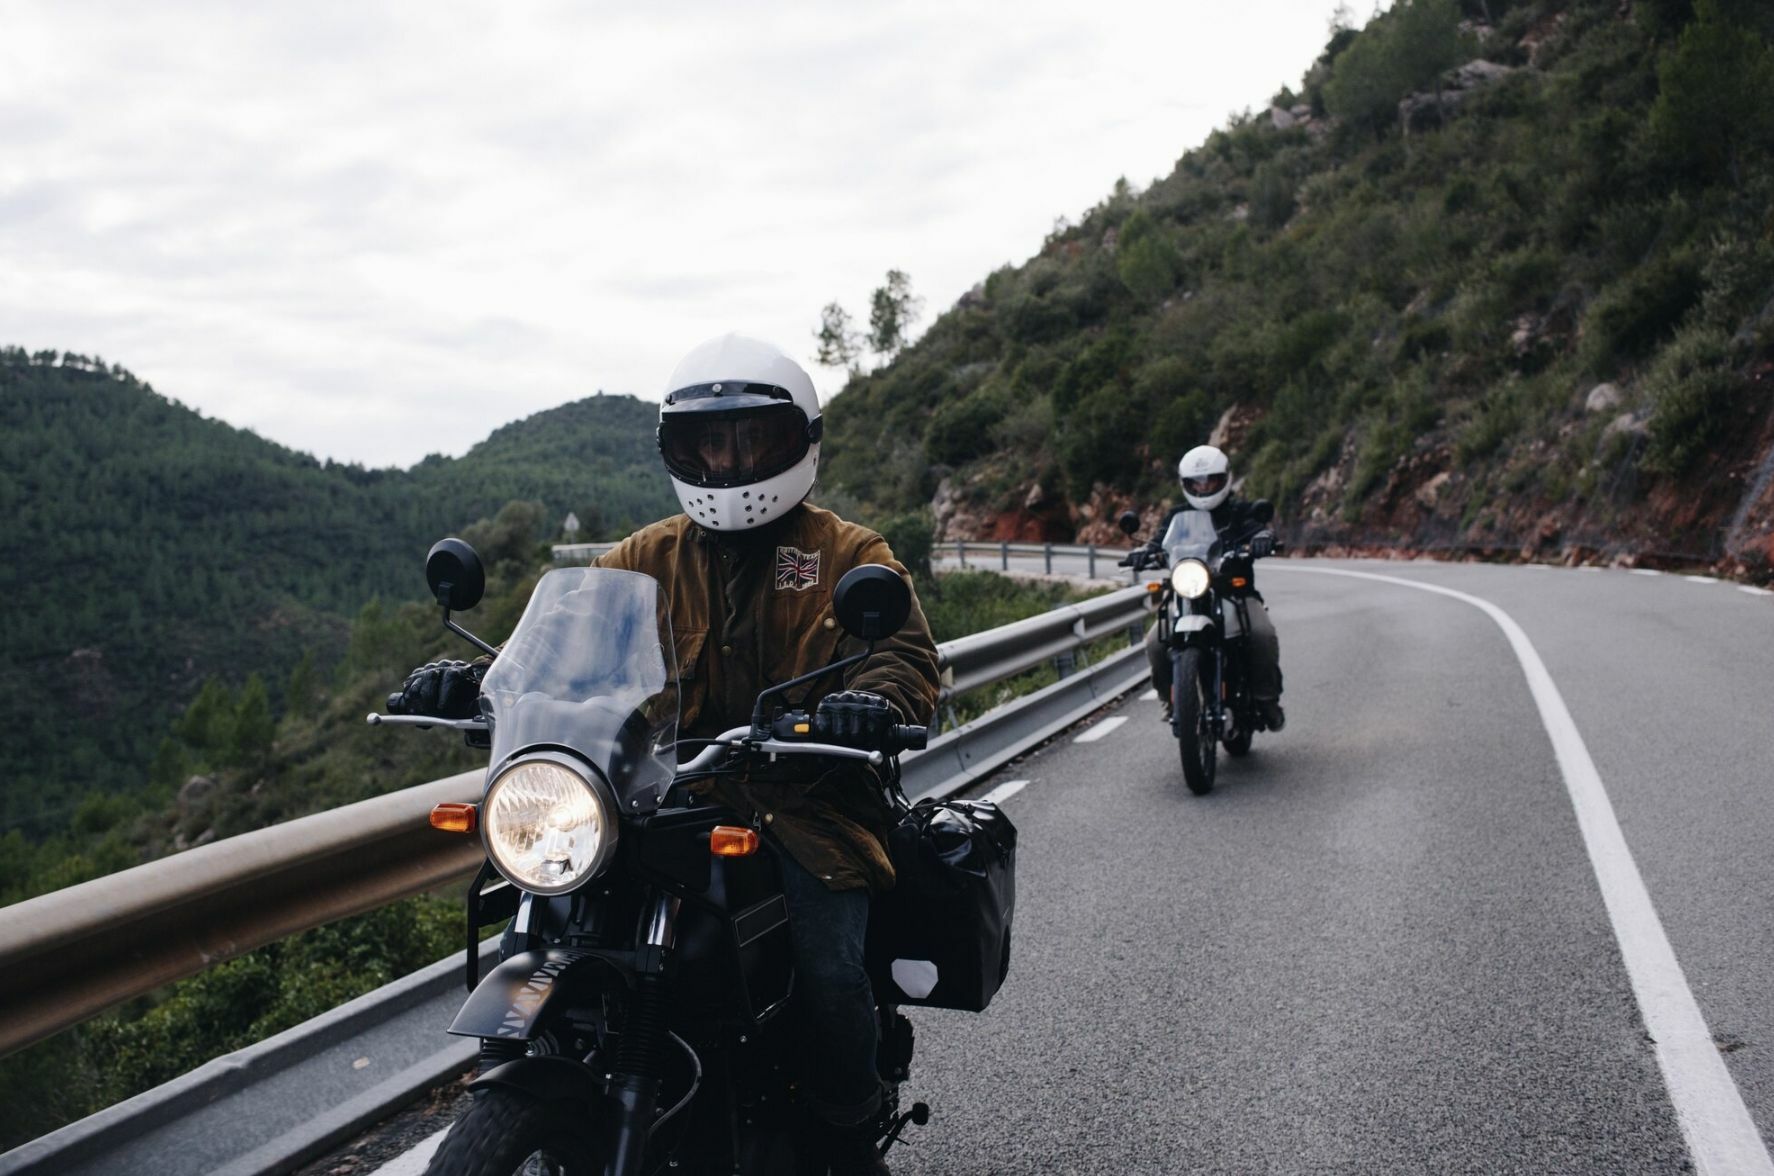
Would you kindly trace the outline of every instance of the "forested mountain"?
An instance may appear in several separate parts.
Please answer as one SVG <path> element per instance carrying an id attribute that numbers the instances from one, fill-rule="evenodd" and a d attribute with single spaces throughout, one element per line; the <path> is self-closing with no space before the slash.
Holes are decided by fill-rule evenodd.
<path id="1" fill-rule="evenodd" d="M 422 558 L 431 540 L 493 516 L 513 500 L 535 502 L 506 519 L 532 544 L 554 537 L 569 510 L 595 531 L 616 533 L 676 509 L 652 446 L 654 408 L 630 397 L 597 395 L 503 428 L 458 460 L 433 457 L 406 471 L 319 462 L 171 402 L 124 371 L 81 356 L 0 350 L 0 591 L 8 616 L 0 688 L 11 702 L 0 745 L 9 772 L 0 792 L 0 826 L 38 836 L 63 825 L 89 795 L 139 791 L 169 727 L 212 674 L 231 690 L 260 674 L 265 701 L 280 708 L 290 675 L 308 653 L 307 678 L 327 672 L 345 655 L 350 622 L 375 596 L 400 601 L 423 596 Z"/>
<path id="2" fill-rule="evenodd" d="M 1766 580 L 1774 505 L 1774 75 L 1774 7 L 1760 0 L 1399 0 L 1360 31 L 1338 27 L 1300 85 L 1218 131 L 1144 192 L 1121 183 L 1076 225 L 1060 224 L 1031 261 L 990 274 L 890 365 L 854 379 L 829 409 L 827 476 L 855 500 L 886 511 L 931 505 L 944 536 L 1107 539 L 1114 510 L 1174 497 L 1177 456 L 1211 435 L 1231 452 L 1246 493 L 1277 498 L 1285 530 L 1299 546 L 1469 550 L 1492 555 L 1705 563 Z"/>

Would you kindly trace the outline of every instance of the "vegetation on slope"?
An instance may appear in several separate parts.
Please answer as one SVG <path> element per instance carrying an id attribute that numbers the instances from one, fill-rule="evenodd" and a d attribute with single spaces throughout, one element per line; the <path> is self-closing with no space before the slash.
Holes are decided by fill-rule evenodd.
<path id="1" fill-rule="evenodd" d="M 884 511 L 931 503 L 950 534 L 1060 539 L 1101 526 L 1107 503 L 1172 496 L 1175 458 L 1219 429 L 1252 493 L 1276 498 L 1295 542 L 1550 548 L 1584 545 L 1718 558 L 1755 458 L 1769 448 L 1769 360 L 1774 348 L 1774 114 L 1765 97 L 1774 79 L 1774 11 L 1748 0 L 1402 0 L 1362 30 L 1338 29 L 1296 93 L 1284 90 L 1265 113 L 1237 117 L 1143 193 L 1122 183 L 1075 226 L 1061 226 L 1028 264 L 992 273 L 892 364 L 853 380 L 828 411 L 829 475 L 844 493 Z M 1767 549 L 1733 540 L 1730 553 L 1766 573 Z"/>
<path id="2" fill-rule="evenodd" d="M 83 357 L 6 349 L 0 355 L 0 588 L 10 614 L 8 657 L 0 665 L 0 691 L 20 702 L 0 738 L 0 751 L 12 772 L 0 794 L 0 827 L 40 837 L 71 822 L 115 822 L 119 796 L 141 791 L 166 727 L 211 677 L 233 691 L 258 674 L 254 707 L 284 707 L 291 672 L 305 664 L 308 682 L 345 658 L 350 618 L 373 599 L 414 599 L 424 592 L 417 565 L 432 539 L 494 514 L 511 499 L 540 500 L 528 517 L 531 542 L 554 534 L 569 509 L 590 527 L 615 532 L 669 512 L 673 501 L 650 444 L 652 409 L 633 398 L 596 396 L 506 427 L 460 459 L 429 458 L 408 472 L 325 464 L 198 414 L 158 395 L 124 371 Z"/>

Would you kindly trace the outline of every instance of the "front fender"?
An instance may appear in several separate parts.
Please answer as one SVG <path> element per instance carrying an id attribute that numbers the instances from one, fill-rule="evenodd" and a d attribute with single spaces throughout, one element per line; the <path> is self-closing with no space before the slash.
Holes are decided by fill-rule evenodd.
<path id="1" fill-rule="evenodd" d="M 517 1059 L 498 1066 L 473 1080 L 468 1087 L 470 1091 L 499 1087 L 517 1090 L 540 1102 L 566 1101 L 580 1106 L 589 1117 L 596 1118 L 608 1113 L 611 1105 L 603 1086 L 584 1064 L 574 1059 L 558 1055 L 544 1055 Z"/>
<path id="2" fill-rule="evenodd" d="M 626 980 L 616 966 L 598 954 L 587 950 L 548 948 L 516 954 L 500 962 L 475 988 L 449 1028 L 450 1033 L 469 1037 L 515 1040 L 533 1040 L 550 1009 L 573 994 L 585 991 L 599 992 L 626 988 Z"/>

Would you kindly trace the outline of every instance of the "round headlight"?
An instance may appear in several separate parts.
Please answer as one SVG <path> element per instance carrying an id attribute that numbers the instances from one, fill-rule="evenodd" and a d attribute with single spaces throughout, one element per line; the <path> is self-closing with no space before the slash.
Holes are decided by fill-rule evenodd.
<path id="1" fill-rule="evenodd" d="M 1205 564 L 1193 559 L 1180 561 L 1171 571 L 1171 583 L 1175 592 L 1183 598 L 1194 599 L 1204 594 L 1208 589 L 1211 579 L 1210 574 Z"/>
<path id="2" fill-rule="evenodd" d="M 502 771 L 490 786 L 482 805 L 483 840 L 496 869 L 516 886 L 527 891 L 551 896 L 572 890 L 603 870 L 615 848 L 618 827 L 607 789 L 595 785 L 585 774 L 557 760 L 536 758 L 519 761 Z"/>

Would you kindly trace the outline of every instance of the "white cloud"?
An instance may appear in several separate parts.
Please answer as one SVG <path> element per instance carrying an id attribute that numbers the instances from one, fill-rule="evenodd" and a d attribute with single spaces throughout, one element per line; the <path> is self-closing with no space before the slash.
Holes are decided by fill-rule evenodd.
<path id="1" fill-rule="evenodd" d="M 205 412 L 326 457 L 405 465 L 432 451 L 460 453 L 498 424 L 600 389 L 650 395 L 684 349 L 727 328 L 762 334 L 809 358 L 818 307 L 837 297 L 857 312 L 889 266 L 907 270 L 933 314 L 998 265 L 1028 257 L 1059 215 L 1077 216 L 1122 176 L 1146 184 L 1235 109 L 1258 105 L 1301 74 L 1324 43 L 1328 0 L 955 6 L 930 0 L 849 8 L 808 3 L 607 5 L 576 3 L 97 4 L 76 0 L 14 4 L 0 48 L 0 342 L 102 354 Z"/>

